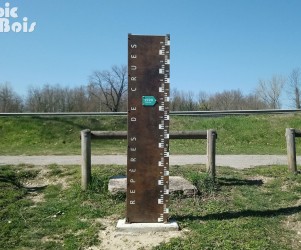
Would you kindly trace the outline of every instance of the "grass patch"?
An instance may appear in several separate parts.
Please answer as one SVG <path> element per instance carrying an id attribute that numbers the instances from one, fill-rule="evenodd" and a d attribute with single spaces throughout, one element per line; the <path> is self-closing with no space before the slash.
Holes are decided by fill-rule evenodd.
<path id="1" fill-rule="evenodd" d="M 182 230 L 187 230 L 186 236 L 182 238 L 176 238 L 167 243 L 163 243 L 153 249 L 297 249 L 301 247 L 300 236 L 297 232 L 300 228 L 292 227 L 288 225 L 297 225 L 301 218 L 300 194 L 301 188 L 301 175 L 290 175 L 285 166 L 262 167 L 240 170 L 222 167 L 218 169 L 216 183 L 212 181 L 205 172 L 205 166 L 192 165 L 194 166 L 179 166 L 171 167 L 171 174 L 182 176 L 196 184 L 200 192 L 197 196 L 189 198 L 180 196 L 171 197 L 170 205 L 171 215 L 179 224 Z M 80 188 L 80 177 L 79 166 L 64 166 L 51 165 L 46 169 L 23 165 L 21 166 L 0 166 L 0 186 L 1 190 L 0 199 L 0 249 L 78 249 L 99 244 L 98 232 L 105 228 L 97 219 L 113 215 L 117 218 L 123 218 L 125 210 L 125 196 L 112 196 L 107 191 L 108 179 L 112 176 L 125 174 L 125 167 L 111 166 L 94 166 L 93 171 L 93 179 L 88 191 L 83 193 Z M 35 186 L 27 187 L 24 183 L 30 182 L 34 186 L 34 181 L 41 177 L 41 173 L 45 173 L 48 185 L 41 187 Z M 37 201 L 31 197 L 43 196 L 43 200 Z M 61 184 L 66 181 L 67 176 L 68 186 Z"/>
<path id="2" fill-rule="evenodd" d="M 23 248 L 38 249 L 81 249 L 93 245 L 97 245 L 99 241 L 97 235 L 103 226 L 95 220 L 113 214 L 122 214 L 124 205 L 124 201 L 115 198 L 110 195 L 105 187 L 112 172 L 112 166 L 104 169 L 100 168 L 93 175 L 93 181 L 88 192 L 82 192 L 78 181 L 80 178 L 79 167 L 68 167 L 50 166 L 47 174 L 43 177 L 54 183 L 42 188 L 32 186 L 29 188 L 21 184 L 25 180 L 23 175 L 16 174 L 19 167 L 10 166 L 6 167 L 1 166 L 0 171 L 1 175 L 0 182 L 2 192 L 0 198 L 0 224 L 1 222 L 0 243 L 1 249 L 19 249 Z M 62 184 L 57 183 L 57 179 L 67 175 L 73 175 L 67 189 L 64 189 Z M 34 192 L 34 196 L 43 195 L 44 198 L 42 202 L 34 203 L 31 198 Z M 32 180 L 34 175 L 26 175 L 27 178 Z M 26 170 L 35 172 L 38 170 Z M 119 168 L 113 167 L 114 171 Z M 62 178 L 62 183 L 66 180 Z"/>
<path id="3" fill-rule="evenodd" d="M 122 117 L 101 116 L 97 117 L 0 117 L 0 133 L 1 139 L 0 154 L 5 155 L 47 155 L 52 154 L 57 155 L 80 154 L 80 130 L 85 129 L 109 131 L 127 130 L 127 117 Z M 217 154 L 259 154 L 286 154 L 285 131 L 286 127 L 301 128 L 301 114 L 293 115 L 265 115 L 243 116 L 230 116 L 210 118 L 189 116 L 171 116 L 170 127 L 170 131 L 216 129 L 218 134 L 217 149 Z M 205 154 L 206 148 L 206 144 L 205 140 L 170 140 L 170 150 L 172 154 Z M 92 140 L 92 154 L 125 154 L 127 145 L 125 140 Z M 297 152 L 301 150 L 301 144 L 297 142 Z"/>

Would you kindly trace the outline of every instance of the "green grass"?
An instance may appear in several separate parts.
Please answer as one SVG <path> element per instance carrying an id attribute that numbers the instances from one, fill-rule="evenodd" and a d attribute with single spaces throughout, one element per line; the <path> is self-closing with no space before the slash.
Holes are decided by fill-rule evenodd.
<path id="1" fill-rule="evenodd" d="M 100 116 L 98 117 L 69 117 L 65 118 L 49 117 L 17 117 L 13 118 L 9 117 L 0 117 L 0 135 L 1 139 L 0 150 L 0 154 L 5 155 L 46 155 L 53 154 L 57 155 L 74 154 L 80 154 L 80 130 L 85 129 L 110 131 L 127 130 L 127 122 L 126 117 L 112 117 Z M 216 129 L 218 134 L 217 149 L 217 154 L 286 154 L 285 127 L 301 128 L 301 114 L 294 115 L 268 115 L 246 116 L 230 116 L 213 118 L 209 118 L 188 116 L 183 117 L 179 116 L 171 116 L 170 131 Z M 170 140 L 170 152 L 173 154 L 205 154 L 206 148 L 206 144 L 205 140 Z M 126 140 L 93 140 L 92 145 L 92 154 L 126 154 Z M 301 150 L 301 144 L 297 140 L 297 152 Z"/>
<path id="2" fill-rule="evenodd" d="M 175 238 L 154 248 L 155 249 L 275 249 L 297 249 L 301 248 L 300 237 L 291 225 L 297 225 L 301 218 L 300 194 L 301 188 L 301 175 L 290 175 L 285 166 L 258 167 L 253 169 L 239 170 L 222 167 L 218 169 L 216 183 L 213 183 L 205 172 L 205 166 L 194 165 L 192 166 L 176 166 L 171 168 L 171 174 L 183 176 L 196 184 L 200 190 L 199 195 L 189 198 L 179 195 L 171 196 L 170 207 L 171 217 L 178 222 L 182 230 L 186 231 L 184 238 Z M 125 211 L 125 199 L 124 195 L 112 196 L 107 191 L 108 177 L 125 173 L 125 167 L 115 166 L 94 166 L 93 171 L 93 179 L 88 191 L 83 193 L 80 188 L 80 179 L 79 166 L 61 166 L 53 165 L 42 168 L 23 165 L 21 166 L 0 166 L 0 249 L 77 249 L 100 244 L 98 236 L 99 231 L 106 228 L 97 219 L 109 216 L 116 218 L 123 218 Z M 42 178 L 47 179 L 49 184 L 44 186 L 27 188 L 22 183 L 29 183 L 40 178 L 43 172 Z M 39 196 L 43 198 L 36 202 L 32 199 Z"/>
<path id="3" fill-rule="evenodd" d="M 117 171 L 118 173 L 118 167 L 113 167 L 114 171 L 109 167 L 103 169 L 99 168 L 94 174 L 91 186 L 88 192 L 82 192 L 79 185 L 78 179 L 80 179 L 79 171 L 79 167 L 64 167 L 53 165 L 48 168 L 47 174 L 43 177 L 52 180 L 56 180 L 67 176 L 68 187 L 64 188 L 62 184 L 51 184 L 46 186 L 25 188 L 21 183 L 36 176 L 37 170 L 25 170 L 26 166 L 19 167 L 13 166 L 1 166 L 0 171 L 1 175 L 0 180 L 1 191 L 0 208 L 0 249 L 81 249 L 98 243 L 97 233 L 104 227 L 95 219 L 114 214 L 121 216 L 124 201 L 112 197 L 107 191 L 108 178 Z M 36 196 L 39 195 L 43 197 L 42 201 L 35 204 L 31 199 L 32 195 Z M 24 171 L 33 173 L 24 175 Z M 62 182 L 67 181 L 64 178 Z"/>

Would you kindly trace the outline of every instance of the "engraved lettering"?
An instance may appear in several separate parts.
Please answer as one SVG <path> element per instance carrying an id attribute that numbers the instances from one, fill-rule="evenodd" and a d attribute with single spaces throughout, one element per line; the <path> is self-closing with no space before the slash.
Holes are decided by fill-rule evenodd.
<path id="1" fill-rule="evenodd" d="M 134 179 L 130 179 L 130 183 L 135 183 L 135 180 Z"/>
<path id="2" fill-rule="evenodd" d="M 132 59 L 136 59 L 137 57 L 137 55 L 133 54 L 131 56 Z"/>
<path id="3" fill-rule="evenodd" d="M 134 48 L 132 49 L 137 48 L 137 44 L 131 44 L 131 48 Z"/>
<path id="4" fill-rule="evenodd" d="M 132 152 L 135 152 L 136 150 L 136 148 L 130 148 L 131 153 Z"/>
<path id="5" fill-rule="evenodd" d="M 131 141 L 137 141 L 137 138 L 135 137 L 131 137 Z"/>
<path id="6" fill-rule="evenodd" d="M 133 65 L 131 65 L 131 70 L 137 70 L 137 66 Z"/>
<path id="7" fill-rule="evenodd" d="M 131 195 L 132 194 L 135 194 L 135 190 L 130 190 Z"/>
<path id="8" fill-rule="evenodd" d="M 137 107 L 131 107 L 131 111 L 136 111 L 137 109 Z"/>
<path id="9" fill-rule="evenodd" d="M 136 158 L 130 158 L 130 162 L 136 162 Z"/>
<path id="10" fill-rule="evenodd" d="M 137 79 L 137 77 L 131 77 L 131 81 L 136 81 Z"/>
<path id="11" fill-rule="evenodd" d="M 131 88 L 131 92 L 132 90 L 133 92 L 137 90 L 137 88 Z"/>
<path id="12" fill-rule="evenodd" d="M 135 200 L 131 200 L 130 203 L 130 205 L 135 205 Z"/>
<path id="13" fill-rule="evenodd" d="M 132 117 L 131 120 L 132 122 L 136 122 L 138 120 L 134 117 Z"/>

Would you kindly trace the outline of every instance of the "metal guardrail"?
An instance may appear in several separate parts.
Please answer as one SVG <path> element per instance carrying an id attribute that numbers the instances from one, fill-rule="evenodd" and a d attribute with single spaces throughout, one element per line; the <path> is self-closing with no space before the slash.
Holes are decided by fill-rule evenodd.
<path id="1" fill-rule="evenodd" d="M 301 113 L 301 109 L 264 109 L 262 110 L 236 110 L 216 111 L 176 111 L 170 112 L 171 114 L 176 115 L 182 115 L 201 116 L 218 116 L 237 115 L 249 115 L 268 114 L 286 114 L 297 113 Z"/>
<path id="2" fill-rule="evenodd" d="M 221 116 L 238 115 L 248 115 L 271 114 L 288 114 L 301 113 L 301 109 L 266 109 L 264 110 L 238 110 L 216 111 L 171 111 L 169 115 L 178 116 L 194 116 L 215 117 Z M 128 112 L 52 112 L 46 113 L 41 112 L 37 113 L 0 113 L 0 117 L 19 116 L 26 116 L 37 117 L 46 116 L 44 117 L 51 116 L 107 116 L 126 116 Z"/>

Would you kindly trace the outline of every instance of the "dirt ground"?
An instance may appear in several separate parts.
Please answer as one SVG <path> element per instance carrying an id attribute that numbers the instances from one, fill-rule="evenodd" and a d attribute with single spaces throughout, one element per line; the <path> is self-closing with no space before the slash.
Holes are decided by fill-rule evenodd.
<path id="1" fill-rule="evenodd" d="M 165 232 L 152 232 L 142 233 L 120 232 L 116 230 L 116 227 L 118 219 L 122 219 L 115 216 L 109 216 L 111 217 L 97 219 L 95 222 L 103 224 L 104 230 L 99 230 L 98 237 L 102 244 L 88 248 L 85 250 L 129 250 L 127 249 L 136 250 L 144 250 L 151 249 L 156 246 L 163 242 L 168 242 L 172 238 L 183 237 L 189 232 L 184 230 Z M 38 189 L 45 186 L 49 185 L 53 185 L 62 184 L 63 189 L 68 188 L 68 180 L 65 178 L 61 178 L 49 177 L 49 169 L 44 167 L 36 166 L 35 169 L 39 171 L 38 175 L 33 179 L 29 180 L 21 184 L 28 188 Z M 44 197 L 43 193 L 37 191 L 37 193 L 33 189 L 28 198 L 32 200 L 35 204 L 44 201 Z"/>
<path id="2" fill-rule="evenodd" d="M 98 236 L 101 243 L 100 245 L 90 247 L 85 250 L 129 250 L 127 249 L 136 250 L 148 250 L 164 242 L 169 242 L 171 238 L 185 237 L 190 231 L 184 230 L 165 232 L 146 232 L 148 233 L 121 232 L 116 230 L 117 220 L 122 219 L 115 216 L 109 216 L 111 217 L 97 219 L 96 222 L 101 223 L 104 229 L 99 231 Z M 23 185 L 28 188 L 38 188 L 49 185 L 62 184 L 63 189 L 68 188 L 68 180 L 64 178 L 60 178 L 48 177 L 49 169 L 39 166 L 34 168 L 40 170 L 38 175 L 34 179 L 28 180 Z M 301 242 L 301 224 L 296 215 L 290 215 L 284 222 L 284 228 L 291 230 L 294 232 L 295 237 L 292 237 L 292 245 L 296 247 L 297 250 Z M 45 196 L 41 193 L 32 191 L 29 198 L 36 203 L 43 202 Z M 252 179 L 261 180 L 264 184 L 274 179 L 261 176 L 254 176 Z M 297 202 L 296 206 L 301 206 L 301 199 Z M 283 187 L 284 190 L 287 187 Z"/>
<path id="3" fill-rule="evenodd" d="M 181 237 L 185 237 L 185 234 L 189 231 L 181 230 L 179 231 L 161 232 L 133 233 L 134 232 L 122 232 L 116 231 L 116 227 L 118 219 L 121 219 L 113 216 L 96 220 L 105 226 L 105 230 L 99 231 L 99 238 L 101 241 L 101 245 L 87 248 L 87 250 L 129 250 L 127 249 L 136 250 L 145 250 L 152 249 L 152 247 L 156 246 L 163 242 L 168 242 L 172 238 Z"/>

